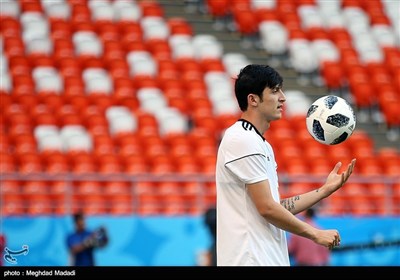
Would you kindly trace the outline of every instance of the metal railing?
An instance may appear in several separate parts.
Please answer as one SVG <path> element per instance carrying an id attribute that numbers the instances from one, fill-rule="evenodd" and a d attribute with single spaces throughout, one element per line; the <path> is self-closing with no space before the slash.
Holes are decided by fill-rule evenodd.
<path id="1" fill-rule="evenodd" d="M 43 215 L 70 214 L 78 210 L 85 211 L 89 214 L 127 214 L 152 215 L 160 214 L 171 215 L 200 214 L 215 202 L 216 196 L 214 175 L 199 174 L 165 174 L 159 175 L 147 173 L 131 175 L 124 173 L 107 174 L 93 173 L 82 174 L 66 173 L 60 174 L 38 173 L 23 174 L 19 173 L 2 173 L 0 176 L 2 215 Z M 400 176 L 361 176 L 353 175 L 343 188 L 339 190 L 330 197 L 319 202 L 320 213 L 327 215 L 400 215 L 400 196 L 394 192 L 394 185 L 400 182 Z M 294 175 L 279 174 L 280 186 L 280 192 L 283 197 L 295 194 L 298 189 L 294 189 L 294 184 L 304 183 L 308 185 L 310 190 L 322 185 L 327 178 L 324 176 Z M 84 183 L 95 186 L 83 192 L 78 187 Z M 352 188 L 356 184 L 362 185 L 363 191 L 353 192 Z M 371 186 L 379 183 L 379 191 L 372 191 Z M 29 191 L 24 187 L 28 184 L 37 185 Z"/>

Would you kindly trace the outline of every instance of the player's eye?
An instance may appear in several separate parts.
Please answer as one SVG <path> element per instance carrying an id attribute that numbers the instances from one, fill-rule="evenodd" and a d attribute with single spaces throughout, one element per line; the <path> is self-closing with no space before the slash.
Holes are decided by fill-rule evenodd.
<path id="1" fill-rule="evenodd" d="M 278 87 L 274 87 L 272 90 L 273 93 L 275 93 L 279 92 L 281 88 L 277 86 Z"/>

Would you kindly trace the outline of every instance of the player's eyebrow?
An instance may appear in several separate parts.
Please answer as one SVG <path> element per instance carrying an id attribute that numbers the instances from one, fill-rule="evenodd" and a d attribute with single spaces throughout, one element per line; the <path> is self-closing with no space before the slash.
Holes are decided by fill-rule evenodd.
<path id="1" fill-rule="evenodd" d="M 282 89 L 282 85 L 280 84 L 277 85 L 273 87 L 272 88 L 273 91 L 277 91 L 281 89 Z"/>

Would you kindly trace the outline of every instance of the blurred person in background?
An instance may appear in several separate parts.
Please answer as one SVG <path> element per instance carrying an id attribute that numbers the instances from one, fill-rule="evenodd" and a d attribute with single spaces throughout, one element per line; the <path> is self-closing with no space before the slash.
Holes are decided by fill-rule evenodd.
<path id="1" fill-rule="evenodd" d="M 3 255 L 5 250 L 6 244 L 6 238 L 4 234 L 2 233 L 0 233 L 0 266 L 3 266 Z"/>
<path id="2" fill-rule="evenodd" d="M 318 202 L 330 196 L 344 185 L 352 173 L 355 165 L 355 158 L 350 162 L 344 172 L 338 172 L 343 164 L 338 161 L 329 174 L 322 186 L 311 191 L 282 199 L 279 192 L 279 183 L 277 171 L 278 166 L 275 157 L 273 148 L 263 136 L 269 128 L 272 122 L 281 119 L 286 98 L 283 89 L 283 79 L 275 69 L 267 65 L 250 64 L 241 69 L 235 81 L 234 89 L 238 104 L 242 112 L 240 119 L 226 129 L 218 149 L 216 168 L 217 206 L 217 266 L 290 266 L 286 234 L 288 232 L 305 237 L 320 245 L 331 249 L 340 245 L 340 235 L 337 229 L 319 229 L 299 219 L 295 215 L 311 207 Z"/>
<path id="3" fill-rule="evenodd" d="M 291 235 L 291 236 L 288 242 L 289 255 L 294 259 L 294 265 L 299 266 L 328 266 L 330 259 L 330 252 L 328 248 L 319 245 L 309 239 L 302 237 L 298 235 Z M 304 221 L 309 224 L 317 228 L 320 227 L 315 223 L 316 208 L 310 208 L 305 211 L 304 216 Z"/>
<path id="4" fill-rule="evenodd" d="M 73 215 L 75 231 L 71 233 L 67 236 L 67 246 L 69 250 L 71 259 L 70 265 L 75 266 L 95 266 L 94 250 L 97 248 L 101 248 L 107 245 L 108 241 L 108 237 L 107 232 L 103 226 L 95 230 L 88 230 L 86 227 L 85 218 L 83 213 L 77 213 Z"/>
<path id="5" fill-rule="evenodd" d="M 208 258 L 207 265 L 210 266 L 216 266 L 216 210 L 215 206 L 213 206 L 208 208 L 204 214 L 204 220 L 205 224 L 207 227 L 210 234 L 211 240 L 211 244 L 207 252 Z"/>

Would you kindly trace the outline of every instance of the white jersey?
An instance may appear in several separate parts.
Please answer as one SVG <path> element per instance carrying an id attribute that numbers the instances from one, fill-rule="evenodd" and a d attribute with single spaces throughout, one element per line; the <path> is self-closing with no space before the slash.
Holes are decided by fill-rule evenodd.
<path id="1" fill-rule="evenodd" d="M 224 136 L 220 144 L 218 151 L 216 171 L 217 203 L 217 266 L 290 266 L 288 253 L 286 235 L 284 231 L 267 222 L 258 212 L 247 191 L 246 184 L 256 183 L 264 180 L 268 180 L 274 200 L 279 203 L 280 199 L 278 188 L 277 166 L 272 147 L 249 121 L 239 120 L 225 131 Z"/>

